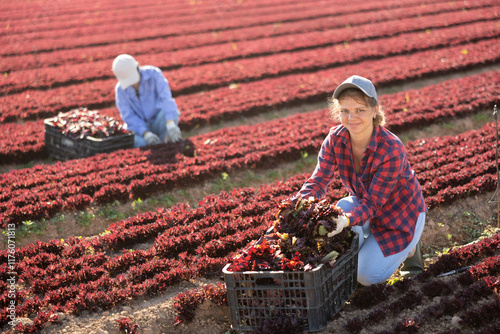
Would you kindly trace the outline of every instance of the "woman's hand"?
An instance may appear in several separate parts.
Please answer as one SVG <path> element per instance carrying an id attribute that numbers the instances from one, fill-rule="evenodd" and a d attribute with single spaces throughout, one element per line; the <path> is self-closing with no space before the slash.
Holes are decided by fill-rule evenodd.
<path id="1" fill-rule="evenodd" d="M 326 236 L 331 237 L 332 237 L 340 233 L 343 229 L 349 225 L 350 221 L 348 217 L 344 215 L 340 215 L 336 220 L 336 225 L 337 223 L 336 230 L 331 232 Z"/>

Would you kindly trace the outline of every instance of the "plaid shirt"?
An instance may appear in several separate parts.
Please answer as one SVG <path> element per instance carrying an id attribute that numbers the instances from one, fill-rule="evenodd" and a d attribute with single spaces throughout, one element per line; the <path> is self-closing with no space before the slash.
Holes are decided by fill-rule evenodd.
<path id="1" fill-rule="evenodd" d="M 342 124 L 332 128 L 323 143 L 318 158 L 318 163 L 312 175 L 303 186 L 298 195 L 304 197 L 313 196 L 317 198 L 322 198 L 337 168 L 342 182 L 352 196 L 356 196 L 360 204 L 350 212 L 350 225 L 362 225 L 369 219 L 371 230 L 385 257 L 402 251 L 409 245 L 413 238 L 416 224 L 419 214 L 427 211 L 420 185 L 406 157 L 404 146 L 398 137 L 382 126 L 375 126 L 370 142 L 365 151 L 360 166 L 360 173 L 356 173 L 348 131 Z"/>

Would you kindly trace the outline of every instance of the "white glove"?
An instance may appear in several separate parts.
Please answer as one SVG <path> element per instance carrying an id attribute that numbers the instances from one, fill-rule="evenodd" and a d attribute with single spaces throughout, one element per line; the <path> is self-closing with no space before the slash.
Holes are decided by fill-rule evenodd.
<path id="1" fill-rule="evenodd" d="M 167 142 L 169 137 L 172 142 L 177 142 L 182 139 L 181 131 L 177 124 L 173 121 L 166 122 L 167 134 L 166 140 Z"/>
<path id="2" fill-rule="evenodd" d="M 348 226 L 350 222 L 348 217 L 344 216 L 345 215 L 340 215 L 336 220 L 336 225 L 337 223 L 336 230 L 331 232 L 327 234 L 328 237 L 332 237 L 340 233 L 344 228 Z"/>
<path id="3" fill-rule="evenodd" d="M 149 131 L 146 131 L 143 136 L 145 140 L 147 145 L 152 145 L 159 144 L 160 142 L 160 138 L 155 134 Z"/>

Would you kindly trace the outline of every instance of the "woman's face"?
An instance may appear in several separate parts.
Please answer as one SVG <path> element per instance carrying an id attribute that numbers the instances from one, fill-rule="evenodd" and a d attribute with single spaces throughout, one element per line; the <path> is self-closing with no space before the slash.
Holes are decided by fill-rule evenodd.
<path id="1" fill-rule="evenodd" d="M 350 97 L 345 97 L 339 100 L 341 122 L 351 135 L 371 135 L 373 128 L 373 122 L 376 115 L 376 108 L 371 108 L 362 102 Z"/>

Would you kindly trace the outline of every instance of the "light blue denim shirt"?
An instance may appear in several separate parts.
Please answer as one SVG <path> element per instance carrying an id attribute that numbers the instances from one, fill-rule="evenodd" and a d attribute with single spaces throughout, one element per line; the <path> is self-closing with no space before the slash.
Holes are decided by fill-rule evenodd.
<path id="1" fill-rule="evenodd" d="M 118 82 L 115 87 L 115 102 L 123 120 L 126 124 L 128 129 L 133 131 L 141 137 L 147 129 L 147 123 L 153 121 L 160 110 L 164 110 L 167 120 L 174 120 L 178 118 L 180 113 L 173 97 L 167 80 L 159 68 L 149 65 L 139 67 L 141 77 L 139 87 L 139 96 L 137 96 L 135 89 L 131 86 L 127 87 L 124 91 Z"/>

